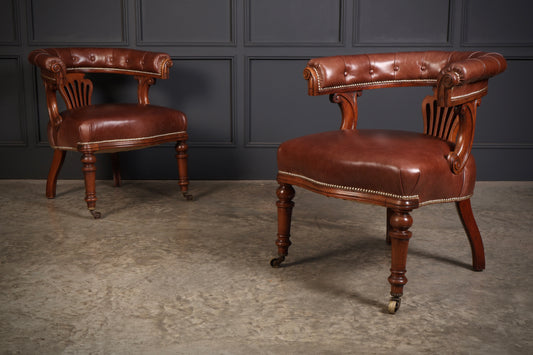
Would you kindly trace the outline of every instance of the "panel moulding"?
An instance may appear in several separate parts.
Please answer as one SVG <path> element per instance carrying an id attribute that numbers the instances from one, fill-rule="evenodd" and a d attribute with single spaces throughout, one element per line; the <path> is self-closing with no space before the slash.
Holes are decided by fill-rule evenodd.
<path id="1" fill-rule="evenodd" d="M 89 40 L 78 40 L 74 41 L 53 39 L 49 40 L 40 40 L 36 39 L 36 31 L 34 27 L 35 19 L 35 12 L 34 5 L 37 0 L 30 0 L 27 10 L 28 26 L 28 41 L 30 45 L 47 46 L 57 46 L 74 47 L 82 45 L 84 46 L 88 46 L 92 45 L 96 47 L 115 46 L 123 46 L 128 45 L 128 17 L 127 0 L 120 0 L 121 8 L 120 19 L 116 21 L 121 23 L 121 31 L 120 35 L 121 39 L 118 41 Z"/>
<path id="2" fill-rule="evenodd" d="M 429 41 L 425 42 L 409 41 L 361 41 L 360 36 L 361 13 L 360 6 L 361 0 L 354 0 L 354 18 L 352 31 L 353 33 L 353 41 L 352 45 L 355 47 L 385 47 L 389 46 L 394 47 L 449 47 L 453 46 L 452 40 L 453 36 L 453 20 L 454 0 L 448 0 L 448 4 L 446 37 L 446 41 Z"/>

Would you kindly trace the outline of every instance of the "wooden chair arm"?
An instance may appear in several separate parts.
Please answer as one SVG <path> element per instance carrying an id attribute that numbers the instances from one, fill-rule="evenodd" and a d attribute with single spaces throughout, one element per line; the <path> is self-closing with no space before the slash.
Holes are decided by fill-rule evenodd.
<path id="1" fill-rule="evenodd" d="M 136 50 L 127 48 L 49 48 L 33 50 L 27 59 L 41 69 L 41 75 L 45 83 L 46 88 L 48 105 L 52 122 L 61 122 L 61 118 L 57 112 L 57 103 L 54 98 L 55 91 L 60 90 L 65 84 L 71 80 L 71 74 L 84 73 L 114 73 L 134 76 L 138 83 L 138 103 L 143 104 L 149 104 L 148 93 L 150 86 L 155 84 L 155 79 L 167 79 L 169 75 L 169 70 L 173 63 L 169 55 L 165 53 Z M 68 98 L 64 97 L 68 105 Z"/>
<path id="2" fill-rule="evenodd" d="M 54 79 L 56 75 L 66 76 L 67 66 L 59 56 L 55 54 L 49 49 L 38 49 L 33 51 L 29 55 L 28 60 L 34 65 L 38 67 L 45 73 L 49 73 Z"/>

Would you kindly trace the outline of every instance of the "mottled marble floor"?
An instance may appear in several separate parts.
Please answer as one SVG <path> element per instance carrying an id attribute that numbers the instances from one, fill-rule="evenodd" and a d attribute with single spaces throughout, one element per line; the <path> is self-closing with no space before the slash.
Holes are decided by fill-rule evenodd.
<path id="1" fill-rule="evenodd" d="M 472 205 L 486 246 L 487 269 L 479 274 L 470 270 L 470 249 L 453 204 L 430 206 L 415 211 L 407 268 L 408 283 L 401 308 L 395 316 L 386 313 L 390 250 L 384 241 L 385 209 L 328 198 L 297 189 L 290 254 L 283 268 L 271 269 L 268 261 L 277 253 L 274 243 L 276 231 L 275 181 L 192 181 L 191 191 L 197 199 L 191 203 L 182 200 L 174 181 L 126 181 L 121 189 L 113 188 L 110 181 L 97 181 L 98 207 L 104 218 L 93 221 L 85 207 L 83 181 L 60 181 L 56 200 L 44 198 L 45 181 L 0 180 L 0 352 L 31 354 L 77 353 L 110 354 L 405 354 L 533 354 L 533 241 L 532 236 L 533 182 L 479 182 Z"/>

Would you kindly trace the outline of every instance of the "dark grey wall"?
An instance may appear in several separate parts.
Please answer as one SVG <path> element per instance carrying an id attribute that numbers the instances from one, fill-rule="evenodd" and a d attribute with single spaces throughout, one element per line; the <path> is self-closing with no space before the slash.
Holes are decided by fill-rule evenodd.
<path id="1" fill-rule="evenodd" d="M 339 127 L 339 109 L 325 97 L 307 97 L 302 71 L 308 59 L 317 56 L 408 50 L 479 50 L 501 52 L 508 60 L 508 71 L 491 81 L 488 94 L 479 110 L 474 152 L 478 163 L 478 178 L 482 180 L 533 180 L 533 118 L 530 110 L 533 76 L 533 2 L 528 0 L 171 0 L 0 0 L 0 178 L 45 178 L 52 155 L 46 136 L 47 115 L 42 86 L 38 73 L 26 60 L 28 53 L 35 48 L 57 46 L 118 46 L 168 52 L 175 61 L 170 80 L 160 81 L 151 90 L 152 103 L 179 108 L 188 115 L 190 127 L 190 174 L 193 179 L 272 179 L 276 172 L 275 151 L 279 142 L 292 137 Z M 360 127 L 380 127 L 422 129 L 420 106 L 422 98 L 430 91 L 426 88 L 405 88 L 366 92 L 360 100 Z M 123 177 L 139 179 L 176 178 L 176 166 L 172 144 L 122 154 Z M 96 95 L 96 102 L 114 99 L 135 100 L 135 84 L 131 81 L 103 78 L 104 89 Z M 60 178 L 82 178 L 78 154 L 70 152 Z M 98 156 L 99 178 L 110 176 L 106 156 Z M 396 114 L 401 111 L 406 114 L 402 119 Z"/>

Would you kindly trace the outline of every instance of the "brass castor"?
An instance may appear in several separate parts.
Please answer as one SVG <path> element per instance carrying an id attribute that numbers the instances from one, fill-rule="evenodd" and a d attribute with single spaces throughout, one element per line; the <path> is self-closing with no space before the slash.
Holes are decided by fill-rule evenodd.
<path id="1" fill-rule="evenodd" d="M 285 260 L 285 256 L 280 256 L 277 258 L 275 258 L 270 261 L 270 265 L 274 268 L 279 268 L 282 262 Z"/>
<path id="2" fill-rule="evenodd" d="M 99 219 L 101 217 L 101 213 L 94 210 L 89 210 L 94 219 Z"/>
<path id="3" fill-rule="evenodd" d="M 388 311 L 390 314 L 394 314 L 399 310 L 401 302 L 401 299 L 399 298 L 394 298 L 393 296 L 389 302 L 388 307 Z"/>
<path id="4" fill-rule="evenodd" d="M 183 192 L 183 197 L 184 197 L 186 201 L 191 201 L 195 198 L 192 197 L 194 196 L 192 195 L 187 192 Z"/>

